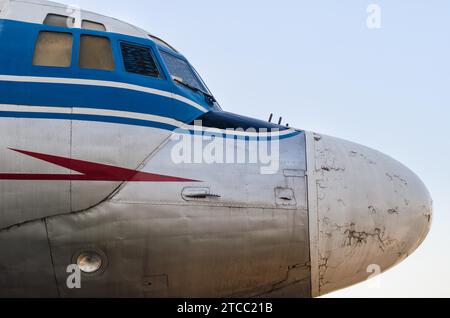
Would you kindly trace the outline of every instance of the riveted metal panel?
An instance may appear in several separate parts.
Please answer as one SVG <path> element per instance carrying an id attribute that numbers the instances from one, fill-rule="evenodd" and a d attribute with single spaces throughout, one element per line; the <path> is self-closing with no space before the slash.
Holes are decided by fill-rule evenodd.
<path id="1" fill-rule="evenodd" d="M 88 212 L 51 218 L 48 226 L 56 273 L 61 294 L 65 297 L 85 297 L 96 296 L 119 297 L 234 297 L 275 295 L 285 289 L 291 291 L 291 297 L 309 297 L 309 246 L 306 211 L 263 209 L 165 205 L 129 204 L 106 202 Z M 81 290 L 70 290 L 65 287 L 67 275 L 65 270 L 76 252 L 85 249 L 99 249 L 108 257 L 107 268 L 97 276 L 83 276 Z M 152 287 L 143 283 L 152 280 L 156 285 Z M 165 283 L 163 277 L 167 277 L 167 289 Z"/>

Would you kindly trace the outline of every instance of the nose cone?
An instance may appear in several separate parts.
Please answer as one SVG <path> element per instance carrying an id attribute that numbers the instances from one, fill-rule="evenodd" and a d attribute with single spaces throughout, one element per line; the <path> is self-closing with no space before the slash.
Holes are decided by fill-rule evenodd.
<path id="1" fill-rule="evenodd" d="M 357 144 L 322 135 L 315 135 L 311 142 L 312 148 L 308 150 L 314 153 L 314 171 L 309 172 L 315 179 L 317 200 L 310 196 L 310 202 L 314 202 L 310 207 L 312 266 L 317 268 L 312 270 L 313 280 L 313 293 L 316 297 L 366 280 L 375 273 L 380 273 L 399 263 L 417 249 L 429 232 L 432 215 L 432 201 L 428 191 L 422 182 L 413 172 L 397 161 L 379 152 Z"/>

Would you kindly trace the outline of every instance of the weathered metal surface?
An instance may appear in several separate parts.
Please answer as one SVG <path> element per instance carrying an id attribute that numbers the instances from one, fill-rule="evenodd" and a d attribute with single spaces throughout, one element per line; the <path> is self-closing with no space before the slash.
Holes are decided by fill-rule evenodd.
<path id="1" fill-rule="evenodd" d="M 170 205 L 127 204 L 116 202 L 106 202 L 88 212 L 48 219 L 48 227 L 59 291 L 62 297 L 93 297 L 97 296 L 116 297 L 225 297 L 262 296 L 281 291 L 286 287 L 295 292 L 291 297 L 309 297 L 309 255 L 306 211 L 196 206 Z M 83 276 L 81 290 L 71 290 L 66 287 L 66 269 L 76 251 L 95 249 L 103 251 L 108 259 L 108 266 L 100 275 Z M 144 282 L 152 282 L 151 287 Z"/>
<path id="2" fill-rule="evenodd" d="M 370 266 L 376 265 L 383 272 L 403 260 L 413 252 L 425 238 L 429 230 L 432 211 L 432 202 L 429 194 L 424 185 L 416 175 L 397 161 L 379 152 L 357 144 L 322 135 L 315 135 L 315 165 L 313 174 L 316 180 L 317 204 L 317 214 L 318 230 L 317 237 L 318 269 L 318 294 L 322 295 L 354 284 L 366 280 L 372 272 Z"/>
<path id="3" fill-rule="evenodd" d="M 70 121 L 39 120 L 10 118 L 0 118 L 0 173 L 38 173 L 47 174 L 56 173 L 67 174 L 71 171 L 21 154 L 11 150 L 10 148 L 44 152 L 66 157 L 70 157 Z M 70 212 L 70 183 L 49 181 L 35 182 L 30 182 L 14 180 L 0 180 L 0 229 L 20 223 L 43 218 L 47 216 Z"/>
<path id="4" fill-rule="evenodd" d="M 297 205 L 286 206 L 281 208 L 307 209 L 305 177 L 290 176 L 289 171 L 303 171 L 303 176 L 306 169 L 305 141 L 304 134 L 299 136 L 280 141 L 279 167 L 274 174 L 261 174 L 261 164 L 217 163 L 212 164 L 200 163 L 176 163 L 171 160 L 172 152 L 176 142 L 168 139 L 159 151 L 149 157 L 142 170 L 144 172 L 158 171 L 160 173 L 168 175 L 182 175 L 187 178 L 200 181 L 189 184 L 182 184 L 178 183 L 166 184 L 148 183 L 144 184 L 136 183 L 127 183 L 122 186 L 112 200 L 124 203 L 179 204 L 188 204 L 214 206 L 247 207 L 268 208 L 273 209 L 277 208 L 276 188 L 289 188 L 293 190 Z M 185 201 L 182 194 L 185 187 L 202 188 L 208 188 L 210 193 L 220 197 L 211 196 L 203 200 Z M 225 144 L 224 153 L 231 152 L 237 153 L 236 145 Z M 246 151 L 249 152 L 249 146 L 247 142 Z M 285 171 L 288 171 L 288 176 L 285 176 Z"/>
<path id="5" fill-rule="evenodd" d="M 50 250 L 48 243 L 45 221 L 41 220 L 6 230 L 0 231 L 0 297 L 12 298 L 15 297 L 58 297 Z"/>
<path id="6" fill-rule="evenodd" d="M 184 176 L 200 179 L 202 183 L 169 183 L 159 184 L 130 182 L 123 185 L 109 199 L 95 207 L 79 213 L 64 211 L 46 219 L 48 236 L 42 221 L 26 223 L 34 228 L 29 235 L 13 242 L 15 249 L 28 252 L 15 254 L 14 261 L 26 264 L 26 259 L 31 258 L 40 265 L 33 268 L 25 265 L 30 275 L 39 274 L 43 265 L 50 275 L 41 277 L 40 285 L 43 290 L 50 289 L 62 297 L 246 297 L 310 297 L 309 239 L 305 171 L 306 167 L 304 135 L 281 143 L 283 158 L 279 171 L 274 175 L 260 175 L 259 165 L 204 165 L 186 164 L 179 167 L 167 159 L 173 146 L 169 141 L 147 160 L 142 170 L 176 174 L 181 171 Z M 82 275 L 81 289 L 68 289 L 67 284 L 67 267 L 76 262 L 78 254 L 86 251 L 95 251 L 104 256 L 103 267 L 97 274 Z M 221 195 L 188 201 L 181 195 L 186 186 L 196 188 L 199 184 Z M 16 269 L 9 267 L 3 272 L 10 285 L 4 284 L 1 289 L 11 296 L 22 287 L 14 274 Z M 277 204 L 277 200 L 290 196 L 295 200 L 287 205 Z M 48 259 L 46 264 L 34 253 L 44 253 Z M 31 239 L 43 245 L 28 249 Z M 50 249 L 56 276 L 56 285 L 50 255 Z M 36 295 L 37 290 L 30 288 L 29 295 Z M 35 227 L 41 222 L 40 235 Z M 2 242 L 12 242 L 10 237 Z M 15 227 L 11 233 L 18 233 Z"/>
<path id="7" fill-rule="evenodd" d="M 131 169 L 138 169 L 150 154 L 166 139 L 170 136 L 170 132 L 164 130 L 135 126 L 86 122 L 78 121 L 74 121 L 72 124 L 71 154 L 73 158 L 81 158 L 86 161 L 95 162 Z M 120 186 L 121 182 L 94 182 L 71 181 L 71 211 L 82 211 L 94 206 L 104 200 L 115 190 Z M 150 134 L 151 138 L 144 138 L 136 136 L 149 136 Z"/>

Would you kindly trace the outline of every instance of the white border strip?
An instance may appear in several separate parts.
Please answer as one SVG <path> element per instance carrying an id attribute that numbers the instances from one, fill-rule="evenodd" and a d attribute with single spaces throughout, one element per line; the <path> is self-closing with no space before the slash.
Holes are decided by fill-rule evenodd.
<path id="1" fill-rule="evenodd" d="M 72 112 L 72 108 L 70 107 L 56 107 L 38 106 L 16 105 L 4 104 L 0 104 L 0 111 L 5 112 L 20 112 L 41 113 L 66 114 L 71 114 Z"/>
<path id="2" fill-rule="evenodd" d="M 177 127 L 181 127 L 185 125 L 184 123 L 170 118 L 153 115 L 140 113 L 121 111 L 101 109 L 81 108 L 73 108 L 72 114 L 81 115 L 87 115 L 104 116 L 125 118 L 132 119 L 163 123 Z"/>
<path id="3" fill-rule="evenodd" d="M 36 106 L 18 105 L 0 104 L 0 111 L 7 112 L 34 113 L 64 114 L 86 115 L 103 116 L 133 119 L 155 122 L 171 125 L 177 127 L 182 127 L 186 125 L 184 123 L 170 118 L 147 114 L 131 112 L 102 109 L 82 108 L 60 107 Z"/>
<path id="4" fill-rule="evenodd" d="M 267 138 L 274 137 L 281 137 L 287 135 L 292 134 L 297 132 L 297 130 L 290 128 L 286 130 L 280 131 L 272 131 L 268 130 L 265 132 L 261 132 L 253 131 L 255 132 L 247 131 L 241 131 L 233 130 L 229 129 L 229 130 L 224 129 L 196 126 L 188 125 L 190 126 L 182 127 L 191 131 L 208 133 L 213 134 L 220 134 L 225 135 L 223 134 L 239 136 Z"/>
<path id="5" fill-rule="evenodd" d="M 8 112 L 29 113 L 67 114 L 80 115 L 105 116 L 112 117 L 132 119 L 161 123 L 177 127 L 183 130 L 195 131 L 205 133 L 212 133 L 220 135 L 251 137 L 258 137 L 262 138 L 271 137 L 281 137 L 298 132 L 293 128 L 284 131 L 270 132 L 252 132 L 228 130 L 213 128 L 194 126 L 189 125 L 171 118 L 141 113 L 103 109 L 99 109 L 75 107 L 74 108 L 68 107 L 31 106 L 25 105 L 0 104 L 0 111 Z"/>
<path id="6" fill-rule="evenodd" d="M 193 107 L 205 113 L 209 110 L 189 99 L 179 95 L 169 92 L 136 85 L 121 82 L 117 82 L 85 79 L 69 78 L 45 77 L 19 76 L 9 75 L 0 75 L 0 81 L 39 83 L 64 84 L 73 85 L 78 85 L 95 86 L 115 88 L 131 90 L 170 98 L 180 101 Z"/>

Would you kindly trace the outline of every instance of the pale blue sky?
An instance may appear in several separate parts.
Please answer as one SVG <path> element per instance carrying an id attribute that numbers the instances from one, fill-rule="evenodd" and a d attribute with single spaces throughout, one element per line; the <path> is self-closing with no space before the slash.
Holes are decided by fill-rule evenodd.
<path id="1" fill-rule="evenodd" d="M 440 0 L 353 1 L 349 0 L 270 1 L 256 0 L 239 1 L 183 0 L 137 0 L 121 1 L 99 0 L 59 0 L 65 3 L 79 5 L 83 8 L 115 17 L 139 26 L 164 39 L 181 51 L 197 69 L 225 110 L 267 120 L 271 112 L 283 117 L 293 126 L 355 141 L 382 151 L 401 161 L 417 173 L 428 186 L 435 202 L 434 224 L 429 237 L 420 249 L 403 263 L 381 276 L 379 289 L 365 283 L 331 295 L 343 297 L 450 297 L 450 195 L 449 191 L 450 171 L 450 1 Z M 378 4 L 382 11 L 382 29 L 370 30 L 366 27 L 367 6 L 372 3 Z"/>

